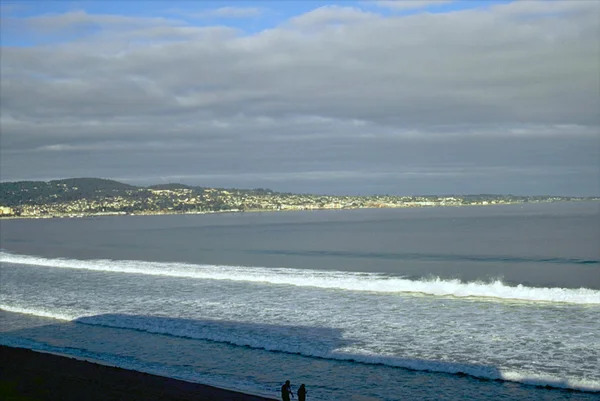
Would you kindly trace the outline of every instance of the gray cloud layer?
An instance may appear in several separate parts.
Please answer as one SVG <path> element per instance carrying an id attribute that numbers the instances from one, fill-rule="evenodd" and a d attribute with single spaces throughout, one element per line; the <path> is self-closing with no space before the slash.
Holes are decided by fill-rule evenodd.
<path id="1" fill-rule="evenodd" d="M 364 193 L 449 193 L 484 192 L 600 194 L 600 7 L 598 2 L 526 2 L 449 13 L 386 17 L 351 7 L 324 7 L 296 17 L 272 29 L 248 36 L 231 27 L 195 27 L 177 19 L 128 17 L 80 12 L 23 19 L 5 16 L 2 23 L 3 34 L 44 35 L 44 45 L 25 47 L 2 46 L 0 64 L 1 180 L 79 176 L 97 176 L 125 179 L 136 184 L 176 180 L 205 185 L 259 187 L 306 192 Z"/>

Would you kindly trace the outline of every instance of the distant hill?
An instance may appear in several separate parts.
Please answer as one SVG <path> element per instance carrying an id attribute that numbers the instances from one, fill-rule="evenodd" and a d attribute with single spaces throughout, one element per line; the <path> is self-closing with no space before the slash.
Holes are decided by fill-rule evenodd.
<path id="1" fill-rule="evenodd" d="M 120 196 L 126 195 L 128 191 L 138 190 L 138 187 L 112 180 L 95 178 L 69 178 L 71 179 L 55 180 L 47 182 L 41 181 L 30 181 L 4 182 L 0 183 L 0 205 L 12 207 L 22 204 L 41 204 L 52 203 L 82 199 L 90 199 Z"/>
<path id="2" fill-rule="evenodd" d="M 99 190 L 103 191 L 124 190 L 129 190 L 138 189 L 139 187 L 108 179 L 92 178 L 68 178 L 70 179 L 55 180 L 47 182 L 52 186 L 57 186 L 62 184 L 71 187 L 75 186 L 84 191 L 94 191 Z"/>
<path id="3" fill-rule="evenodd" d="M 211 188 L 198 186 L 190 186 L 179 183 L 156 184 L 147 187 L 130 185 L 113 180 L 97 178 L 70 178 L 69 179 L 53 180 L 48 182 L 38 181 L 0 182 L 0 206 L 12 207 L 25 204 L 34 205 L 50 204 L 85 199 L 91 200 L 113 198 L 117 196 L 138 199 L 145 199 L 152 196 L 149 190 L 167 190 L 172 191 L 186 189 L 200 195 Z M 254 189 L 235 189 L 213 188 L 219 191 L 227 191 L 237 194 L 268 195 L 276 194 L 273 190 L 260 188 Z"/>
<path id="4" fill-rule="evenodd" d="M 246 189 L 209 188 L 178 183 L 160 184 L 147 187 L 131 185 L 112 180 L 95 178 L 72 178 L 46 182 L 34 181 L 0 182 L 0 217 L 20 216 L 25 217 L 46 217 L 103 214 L 127 214 L 198 213 L 222 211 L 307 210 L 323 209 L 413 207 L 478 205 L 484 205 L 535 202 L 548 202 L 591 199 L 600 200 L 596 198 L 587 198 L 543 196 L 491 195 L 487 194 L 443 196 L 439 195 L 421 196 L 396 196 L 382 195 L 360 196 L 341 196 L 280 193 L 265 188 Z"/>
<path id="5" fill-rule="evenodd" d="M 170 190 L 183 189 L 187 189 L 194 190 L 194 188 L 184 184 L 176 183 L 169 183 L 167 184 L 162 184 L 152 185 L 147 187 L 148 189 L 157 190 Z"/>

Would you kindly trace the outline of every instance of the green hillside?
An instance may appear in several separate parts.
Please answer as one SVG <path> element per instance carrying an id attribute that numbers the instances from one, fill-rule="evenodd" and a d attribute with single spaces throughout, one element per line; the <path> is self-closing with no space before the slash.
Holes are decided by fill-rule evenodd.
<path id="1" fill-rule="evenodd" d="M 53 203 L 83 199 L 93 199 L 127 195 L 127 191 L 136 190 L 140 188 L 113 180 L 94 178 L 69 178 L 71 179 L 55 180 L 47 182 L 41 181 L 29 181 L 7 182 L 0 183 L 0 205 L 12 207 L 23 204 L 42 204 Z"/>

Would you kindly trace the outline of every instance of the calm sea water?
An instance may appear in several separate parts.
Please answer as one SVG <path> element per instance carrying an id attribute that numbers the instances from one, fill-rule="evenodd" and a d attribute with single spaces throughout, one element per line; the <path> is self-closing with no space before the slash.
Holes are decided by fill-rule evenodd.
<path id="1" fill-rule="evenodd" d="M 450 400 L 457 399 L 572 400 L 600 398 L 600 203 L 558 203 L 478 207 L 362 210 L 162 216 L 133 216 L 40 220 L 5 220 L 0 223 L 0 344 L 71 355 L 122 367 L 274 397 L 282 382 L 289 378 L 295 388 L 306 382 L 310 400 Z"/>

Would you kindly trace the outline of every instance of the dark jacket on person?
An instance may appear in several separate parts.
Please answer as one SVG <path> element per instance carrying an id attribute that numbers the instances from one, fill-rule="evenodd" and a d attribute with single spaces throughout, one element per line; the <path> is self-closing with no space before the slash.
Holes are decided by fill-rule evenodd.
<path id="1" fill-rule="evenodd" d="M 290 401 L 290 395 L 291 393 L 293 397 L 293 394 L 291 390 L 291 387 L 289 383 L 286 383 L 282 385 L 281 390 L 281 396 L 283 401 Z"/>
<path id="2" fill-rule="evenodd" d="M 305 401 L 306 399 L 306 394 L 307 392 L 304 384 L 302 384 L 299 388 L 297 392 L 298 397 L 298 401 Z"/>

